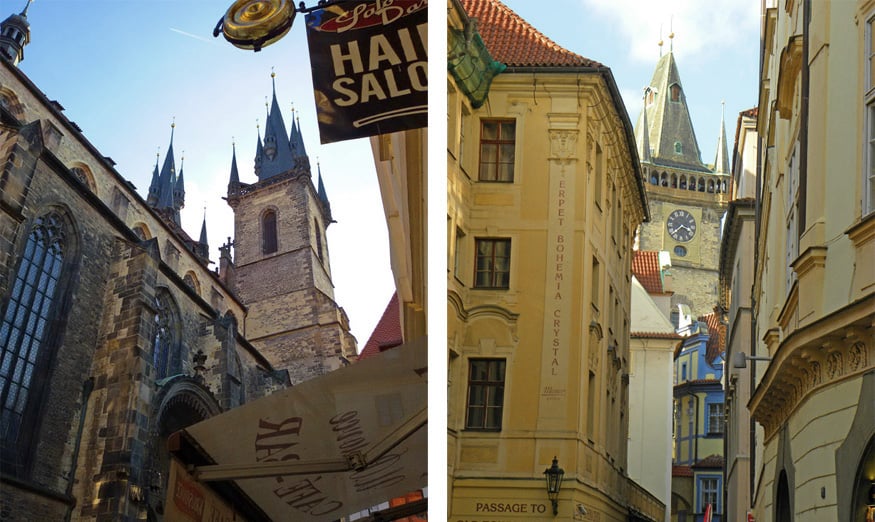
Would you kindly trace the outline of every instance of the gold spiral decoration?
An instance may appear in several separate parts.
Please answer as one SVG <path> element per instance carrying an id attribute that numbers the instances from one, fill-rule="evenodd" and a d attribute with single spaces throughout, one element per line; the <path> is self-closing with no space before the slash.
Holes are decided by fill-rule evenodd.
<path id="1" fill-rule="evenodd" d="M 220 23 L 222 32 L 226 40 L 236 47 L 244 49 L 258 51 L 262 48 L 273 43 L 283 37 L 291 27 L 296 13 L 293 2 L 285 0 L 236 0 L 229 8 Z"/>

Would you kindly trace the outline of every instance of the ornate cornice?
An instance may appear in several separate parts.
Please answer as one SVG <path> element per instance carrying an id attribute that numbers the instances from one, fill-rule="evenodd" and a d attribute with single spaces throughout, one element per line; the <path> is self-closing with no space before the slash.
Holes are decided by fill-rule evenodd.
<path id="1" fill-rule="evenodd" d="M 764 427 L 766 440 L 772 438 L 794 413 L 800 404 L 822 389 L 838 382 L 859 376 L 875 367 L 875 299 L 875 293 L 794 332 L 781 341 L 778 329 L 770 329 L 764 337 L 772 357 L 767 370 L 748 404 L 752 417 Z"/>

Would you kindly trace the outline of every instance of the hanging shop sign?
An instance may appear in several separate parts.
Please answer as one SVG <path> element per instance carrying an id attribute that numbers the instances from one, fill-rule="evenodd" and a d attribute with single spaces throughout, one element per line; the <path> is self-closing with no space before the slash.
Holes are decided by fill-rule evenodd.
<path id="1" fill-rule="evenodd" d="M 308 40 L 321 144 L 418 128 L 427 126 L 427 0 L 360 0 L 339 3 L 308 13 L 306 18 Z"/>

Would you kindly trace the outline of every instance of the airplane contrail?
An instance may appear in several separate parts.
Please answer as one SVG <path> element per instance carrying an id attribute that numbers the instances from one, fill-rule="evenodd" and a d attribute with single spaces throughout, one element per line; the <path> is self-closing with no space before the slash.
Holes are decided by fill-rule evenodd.
<path id="1" fill-rule="evenodd" d="M 207 38 L 187 32 L 171 27 L 170 30 L 179 34 L 208 43 L 212 44 L 216 42 Z"/>

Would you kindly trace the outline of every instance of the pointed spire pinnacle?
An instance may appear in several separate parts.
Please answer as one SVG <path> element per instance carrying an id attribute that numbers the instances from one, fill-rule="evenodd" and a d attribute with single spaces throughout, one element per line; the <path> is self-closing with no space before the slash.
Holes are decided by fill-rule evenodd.
<path id="1" fill-rule="evenodd" d="M 173 142 L 175 127 L 175 116 L 171 127 L 171 135 L 170 144 L 161 170 L 159 176 L 159 193 L 157 203 L 154 208 L 162 210 L 177 210 L 174 212 L 175 221 L 178 221 L 178 212 L 177 208 L 174 204 L 174 192 L 176 180 L 175 162 L 173 148 Z"/>
<path id="2" fill-rule="evenodd" d="M 673 31 L 673 14 L 670 19 L 670 32 L 668 36 L 670 41 L 669 45 L 670 45 L 669 53 L 673 53 L 673 40 L 675 35 Z"/>
<path id="3" fill-rule="evenodd" d="M 151 182 L 149 188 L 147 198 L 147 204 L 154 206 L 157 202 L 160 194 L 159 171 L 160 147 L 158 147 L 158 151 L 156 151 L 156 161 L 152 176 Z"/>
<path id="4" fill-rule="evenodd" d="M 20 16 L 25 17 L 27 16 L 27 12 L 33 0 L 27 0 L 27 2 L 23 10 L 20 14 Z"/>
<path id="5" fill-rule="evenodd" d="M 651 92 L 651 88 L 647 87 L 644 90 L 644 106 L 642 110 L 642 114 L 641 137 L 639 147 L 639 161 L 644 162 L 651 162 L 650 147 L 650 143 L 649 139 L 650 129 L 647 118 L 647 113 L 648 97 Z"/>
<path id="6" fill-rule="evenodd" d="M 725 101 L 721 101 L 722 109 L 720 130 L 719 131 L 717 149 L 714 166 L 714 171 L 717 173 L 730 173 L 730 165 L 727 144 L 727 138 L 725 128 Z"/>
<path id="7" fill-rule="evenodd" d="M 173 188 L 174 206 L 177 210 L 184 207 L 185 192 L 183 167 L 184 161 L 184 150 L 182 153 L 179 174 L 175 181 Z"/>
<path id="8" fill-rule="evenodd" d="M 317 170 L 318 174 L 317 189 L 317 196 L 320 201 L 325 209 L 326 217 L 329 222 L 333 221 L 331 214 L 330 203 L 328 199 L 323 180 L 321 173 L 321 165 L 317 159 Z"/>
<path id="9" fill-rule="evenodd" d="M 295 155 L 291 149 L 289 137 L 286 131 L 284 122 L 277 98 L 275 84 L 276 73 L 271 72 L 273 92 L 265 126 L 265 132 L 261 152 L 256 155 L 256 167 L 259 181 L 292 170 L 295 165 Z"/>
<path id="10" fill-rule="evenodd" d="M 206 205 L 204 205 L 203 210 L 203 218 L 202 227 L 200 232 L 199 243 L 202 245 L 207 245 L 206 214 Z"/>
<path id="11" fill-rule="evenodd" d="M 239 184 L 239 174 L 237 165 L 236 154 L 236 145 L 232 138 L 232 162 L 229 183 L 229 192 L 231 185 Z"/>

